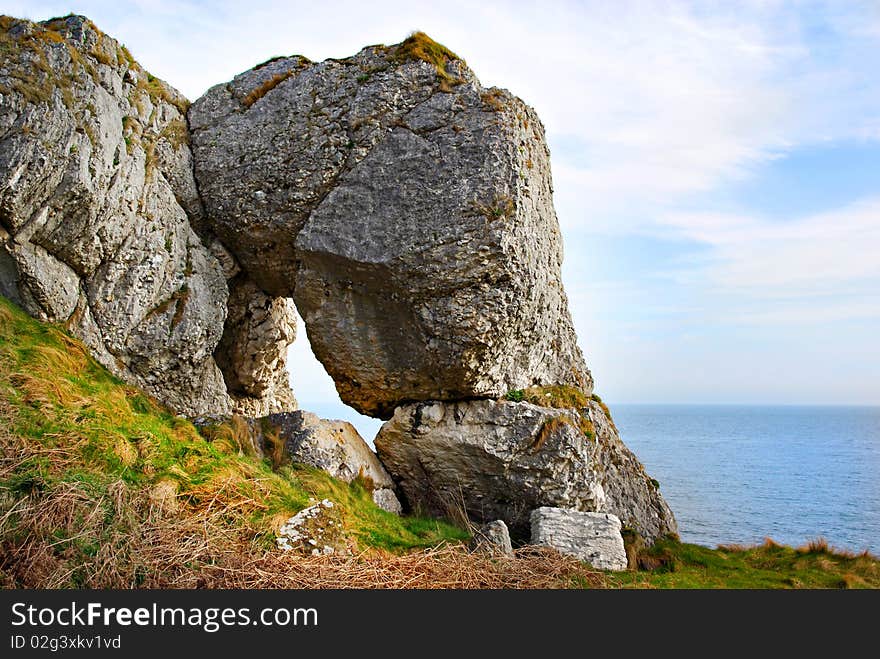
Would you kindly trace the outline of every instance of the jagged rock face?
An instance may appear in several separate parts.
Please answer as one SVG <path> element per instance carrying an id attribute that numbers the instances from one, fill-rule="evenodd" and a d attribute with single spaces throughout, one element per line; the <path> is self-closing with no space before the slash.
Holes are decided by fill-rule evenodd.
<path id="1" fill-rule="evenodd" d="M 575 384 L 589 391 L 593 383 L 577 346 L 560 277 L 561 239 L 552 203 L 549 158 L 542 125 L 530 107 L 501 89 L 484 90 L 462 61 L 449 57 L 437 65 L 407 57 L 403 48 L 370 47 L 351 58 L 312 64 L 300 57 L 278 59 L 236 77 L 231 83 L 214 87 L 190 109 L 196 176 L 206 211 L 205 223 L 230 247 L 249 276 L 271 296 L 293 296 L 304 319 L 313 351 L 332 377 L 343 400 L 365 414 L 387 418 L 401 402 L 497 396 L 533 384 Z"/>
<path id="2" fill-rule="evenodd" d="M 215 358 L 225 377 L 227 388 L 237 412 L 250 417 L 260 417 L 284 410 L 296 410 L 297 404 L 289 384 L 286 366 L 287 349 L 296 337 L 296 311 L 292 301 L 285 298 L 270 298 L 243 274 L 229 281 L 228 314 L 222 339 L 215 353 Z"/>
<path id="3" fill-rule="evenodd" d="M 78 16 L 42 24 L 3 19 L 3 55 L 0 84 L 5 89 L 0 114 L 0 219 L 5 263 L 2 291 L 41 319 L 64 322 L 110 370 L 181 411 L 229 410 L 224 384 L 211 353 L 221 337 L 225 314 L 226 284 L 219 266 L 193 231 L 168 179 L 185 180 L 189 153 L 183 108 L 185 100 L 169 86 L 149 77 L 115 41 Z"/>
<path id="4" fill-rule="evenodd" d="M 583 512 L 553 507 L 541 507 L 531 513 L 532 544 L 551 546 L 564 554 L 573 556 L 588 563 L 596 569 L 618 571 L 627 569 L 627 556 L 621 531 L 622 527 L 621 521 L 615 516 L 607 513 Z"/>
<path id="5" fill-rule="evenodd" d="M 0 35 L 2 41 L 0 125 L 0 293 L 14 300 L 39 319 L 61 322 L 88 345 L 95 357 L 119 377 L 141 387 L 178 412 L 224 414 L 233 409 L 213 353 L 223 334 L 227 295 L 226 276 L 219 260 L 194 231 L 190 220 L 203 215 L 194 179 L 185 112 L 187 102 L 177 91 L 144 71 L 125 49 L 83 17 L 73 16 L 37 24 L 3 16 Z M 233 380 L 243 367 L 235 362 L 229 367 Z M 245 310 L 236 312 L 236 319 L 251 313 Z M 250 382 L 248 395 L 260 387 Z M 256 379 L 273 369 L 264 367 Z"/>
<path id="6" fill-rule="evenodd" d="M 450 510 L 463 505 L 470 518 L 482 523 L 498 518 L 506 522 L 515 538 L 529 538 L 531 510 L 544 506 L 613 514 L 650 541 L 676 530 L 674 516 L 634 455 L 623 445 L 599 404 L 592 400 L 584 410 L 543 408 L 528 403 L 483 400 L 453 403 L 421 403 L 398 408 L 393 418 L 384 424 L 375 441 L 378 455 L 398 485 L 409 508 L 437 515 L 448 515 Z M 594 437 L 587 437 L 583 430 L 591 427 Z"/>

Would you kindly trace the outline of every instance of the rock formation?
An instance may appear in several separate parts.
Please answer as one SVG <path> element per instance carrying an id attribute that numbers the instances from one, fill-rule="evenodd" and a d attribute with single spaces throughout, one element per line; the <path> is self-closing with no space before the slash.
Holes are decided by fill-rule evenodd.
<path id="1" fill-rule="evenodd" d="M 614 514 L 649 541 L 677 530 L 672 513 L 637 459 L 620 440 L 600 403 L 591 399 L 582 409 L 553 409 L 522 402 L 482 400 L 451 403 L 420 403 L 399 408 L 392 419 L 384 424 L 375 441 L 379 457 L 399 485 L 409 508 L 436 515 L 449 515 L 454 508 L 464 506 L 470 518 L 482 523 L 499 518 L 506 522 L 515 538 L 528 539 L 532 509 L 545 506 Z"/>
<path id="2" fill-rule="evenodd" d="M 285 457 L 295 463 L 309 465 L 325 471 L 334 477 L 347 482 L 360 478 L 363 484 L 372 490 L 372 496 L 375 503 L 389 512 L 401 513 L 401 505 L 394 492 L 395 485 L 380 461 L 354 427 L 349 422 L 325 420 L 310 412 L 296 411 L 295 412 L 274 414 L 259 420 L 258 425 L 262 431 L 262 446 L 267 450 L 267 435 L 274 433 L 283 444 Z"/>
<path id="3" fill-rule="evenodd" d="M 282 344 L 291 340 L 289 308 L 245 295 L 232 297 L 229 315 L 232 325 L 226 332 L 238 345 L 220 360 L 234 396 L 230 397 L 214 352 L 223 337 L 227 308 L 227 280 L 237 268 L 228 252 L 208 235 L 199 236 L 194 229 L 202 211 L 193 173 L 185 113 L 188 103 L 177 91 L 139 67 L 127 50 L 83 17 L 72 16 L 39 23 L 2 17 L 0 74 L 0 291 L 39 318 L 62 323 L 88 345 L 97 359 L 119 377 L 141 387 L 176 411 L 187 414 L 220 414 L 239 408 L 237 396 L 247 399 L 241 411 L 274 412 L 296 406 L 279 377 L 283 371 Z M 269 320 L 259 317 L 258 305 L 268 308 Z M 254 359 L 254 347 L 264 355 Z"/>
<path id="4" fill-rule="evenodd" d="M 473 530 L 473 535 L 470 543 L 471 551 L 487 553 L 494 556 L 505 557 L 509 558 L 514 556 L 513 549 L 508 527 L 502 520 L 495 520 L 480 526 Z"/>
<path id="5" fill-rule="evenodd" d="M 540 384 L 573 384 L 589 392 L 593 383 L 577 345 L 560 276 L 562 245 L 552 200 L 549 158 L 543 127 L 532 109 L 504 90 L 483 88 L 461 60 L 421 35 L 396 47 L 368 47 L 354 57 L 313 64 L 300 56 L 273 60 L 212 89 L 189 109 L 197 178 L 209 227 L 229 246 L 248 275 L 269 295 L 294 297 L 316 355 L 333 378 L 343 400 L 365 414 L 389 419 L 395 407 L 405 402 L 501 396 L 509 390 Z M 417 49 L 433 46 L 430 57 Z"/>
<path id="6" fill-rule="evenodd" d="M 589 563 L 597 569 L 618 571 L 627 569 L 627 556 L 621 531 L 622 527 L 620 520 L 615 516 L 607 513 L 581 512 L 560 508 L 542 507 L 533 511 L 531 515 L 532 544 L 551 546 L 564 554 L 574 556 Z"/>
<path id="7" fill-rule="evenodd" d="M 292 301 L 285 298 L 273 298 L 267 295 L 241 272 L 229 280 L 228 313 L 222 338 L 214 354 L 217 363 L 224 375 L 228 392 L 235 402 L 236 411 L 246 416 L 259 417 L 281 410 L 296 410 L 297 403 L 289 384 L 289 375 L 286 367 L 287 349 L 296 337 L 296 310 Z"/>
<path id="8" fill-rule="evenodd" d="M 254 429 L 270 414 L 296 409 L 284 362 L 301 312 L 315 354 L 333 378 L 342 400 L 366 414 L 387 419 L 376 446 L 411 508 L 442 514 L 461 504 L 476 521 L 504 520 L 520 538 L 526 536 L 532 510 L 545 506 L 613 514 L 650 540 L 676 529 L 671 512 L 636 458 L 626 449 L 600 403 L 588 400 L 594 386 L 576 339 L 561 278 L 562 242 L 553 204 L 549 157 L 542 124 L 532 109 L 505 90 L 483 87 L 461 59 L 419 32 L 397 46 L 372 46 L 349 58 L 315 63 L 299 56 L 276 58 L 211 89 L 191 106 L 176 90 L 144 71 L 124 48 L 83 17 L 71 16 L 39 23 L 0 17 L 0 292 L 39 318 L 62 323 L 87 344 L 97 359 L 123 380 L 141 387 L 180 414 L 215 417 L 243 413 Z M 399 510 L 391 479 L 353 428 L 301 413 L 270 416 L 292 457 L 349 480 L 360 474 L 374 483 L 377 503 Z M 544 387 L 576 391 L 582 402 L 561 405 L 498 399 L 521 390 Z"/>

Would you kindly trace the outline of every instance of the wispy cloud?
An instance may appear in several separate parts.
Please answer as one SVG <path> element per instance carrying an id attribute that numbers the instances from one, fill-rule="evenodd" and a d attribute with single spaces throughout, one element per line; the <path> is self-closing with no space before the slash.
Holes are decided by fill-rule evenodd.
<path id="1" fill-rule="evenodd" d="M 845 208 L 782 222 L 749 216 L 695 213 L 666 214 L 661 220 L 664 225 L 683 238 L 709 246 L 711 250 L 697 262 L 679 271 L 675 275 L 701 280 L 715 291 L 742 295 L 750 300 L 799 301 L 828 297 L 844 301 L 848 296 L 873 294 L 875 301 L 880 292 L 880 197 L 860 201 Z M 867 310 L 863 303 L 848 307 L 863 312 Z M 871 314 L 880 315 L 880 305 Z"/>

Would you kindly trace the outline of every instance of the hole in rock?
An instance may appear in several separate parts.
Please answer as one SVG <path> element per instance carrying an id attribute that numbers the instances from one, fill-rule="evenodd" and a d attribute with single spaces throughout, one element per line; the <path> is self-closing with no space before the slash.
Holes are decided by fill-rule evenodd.
<path id="1" fill-rule="evenodd" d="M 360 414 L 340 400 L 332 379 L 313 353 L 302 318 L 297 313 L 297 338 L 288 350 L 287 366 L 290 379 L 290 383 L 301 409 L 312 412 L 325 419 L 338 419 L 350 422 L 372 448 L 374 439 L 384 421 Z"/>

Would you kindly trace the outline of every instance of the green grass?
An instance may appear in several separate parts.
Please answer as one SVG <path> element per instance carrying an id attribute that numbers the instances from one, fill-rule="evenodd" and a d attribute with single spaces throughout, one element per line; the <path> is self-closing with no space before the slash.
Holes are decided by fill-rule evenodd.
<path id="1" fill-rule="evenodd" d="M 832 551 L 823 541 L 815 541 L 797 549 L 767 541 L 761 545 L 750 547 L 721 547 L 714 549 L 667 539 L 659 542 L 643 553 L 644 559 L 655 569 L 623 572 L 608 576 L 609 586 L 626 588 L 729 589 L 830 588 L 880 588 L 880 562 L 868 553 L 858 554 Z"/>
<path id="2" fill-rule="evenodd" d="M 447 64 L 452 61 L 463 61 L 460 57 L 441 44 L 435 41 L 423 32 L 417 31 L 412 34 L 396 48 L 393 58 L 401 62 L 408 61 L 421 60 L 433 65 L 439 78 L 447 84 L 455 84 L 461 82 L 458 78 L 449 73 L 446 68 Z"/>
<path id="3" fill-rule="evenodd" d="M 405 550 L 467 539 L 467 532 L 441 521 L 395 516 L 376 507 L 363 485 L 338 482 L 323 472 L 290 466 L 274 471 L 269 461 L 250 456 L 228 435 L 213 433 L 214 441 L 207 441 L 189 421 L 175 416 L 139 390 L 118 380 L 90 357 L 83 345 L 58 327 L 33 320 L 7 300 L 0 299 L 0 548 L 12 549 L 37 538 L 45 541 L 41 548 L 71 566 L 70 586 L 77 586 L 76 574 L 86 569 L 97 547 L 119 541 L 137 528 L 130 518 L 136 507 L 118 506 L 119 493 L 144 504 L 136 513 L 143 516 L 160 504 L 173 506 L 175 524 L 188 517 L 194 520 L 210 517 L 215 533 L 260 551 L 274 547 L 274 533 L 285 520 L 317 498 L 330 498 L 340 506 L 348 533 L 361 549 Z M 137 563 L 137 555 L 125 559 Z"/>
<path id="4" fill-rule="evenodd" d="M 589 399 L 580 389 L 566 385 L 552 385 L 554 386 L 532 387 L 522 390 L 512 390 L 505 395 L 505 399 L 512 402 L 526 402 L 543 407 L 558 409 L 567 409 L 578 410 L 577 420 L 573 419 L 569 416 L 564 416 L 547 423 L 542 427 L 534 446 L 540 448 L 547 437 L 558 429 L 563 422 L 580 429 L 589 440 L 595 439 L 596 435 L 595 429 L 587 414 L 579 412 L 588 406 Z"/>
<path id="5" fill-rule="evenodd" d="M 322 471 L 300 467 L 296 472 L 296 477 L 312 492 L 322 498 L 328 498 L 342 506 L 344 523 L 349 533 L 362 546 L 398 551 L 414 549 L 436 544 L 441 541 L 465 541 L 470 537 L 467 531 L 440 520 L 418 517 L 400 517 L 379 508 L 373 503 L 370 490 L 357 480 L 348 484 L 332 478 Z"/>
<path id="6" fill-rule="evenodd" d="M 582 409 L 588 406 L 588 397 L 578 388 L 565 385 L 552 385 L 554 386 L 532 387 L 521 391 L 521 400 L 544 407 L 559 409 Z"/>

